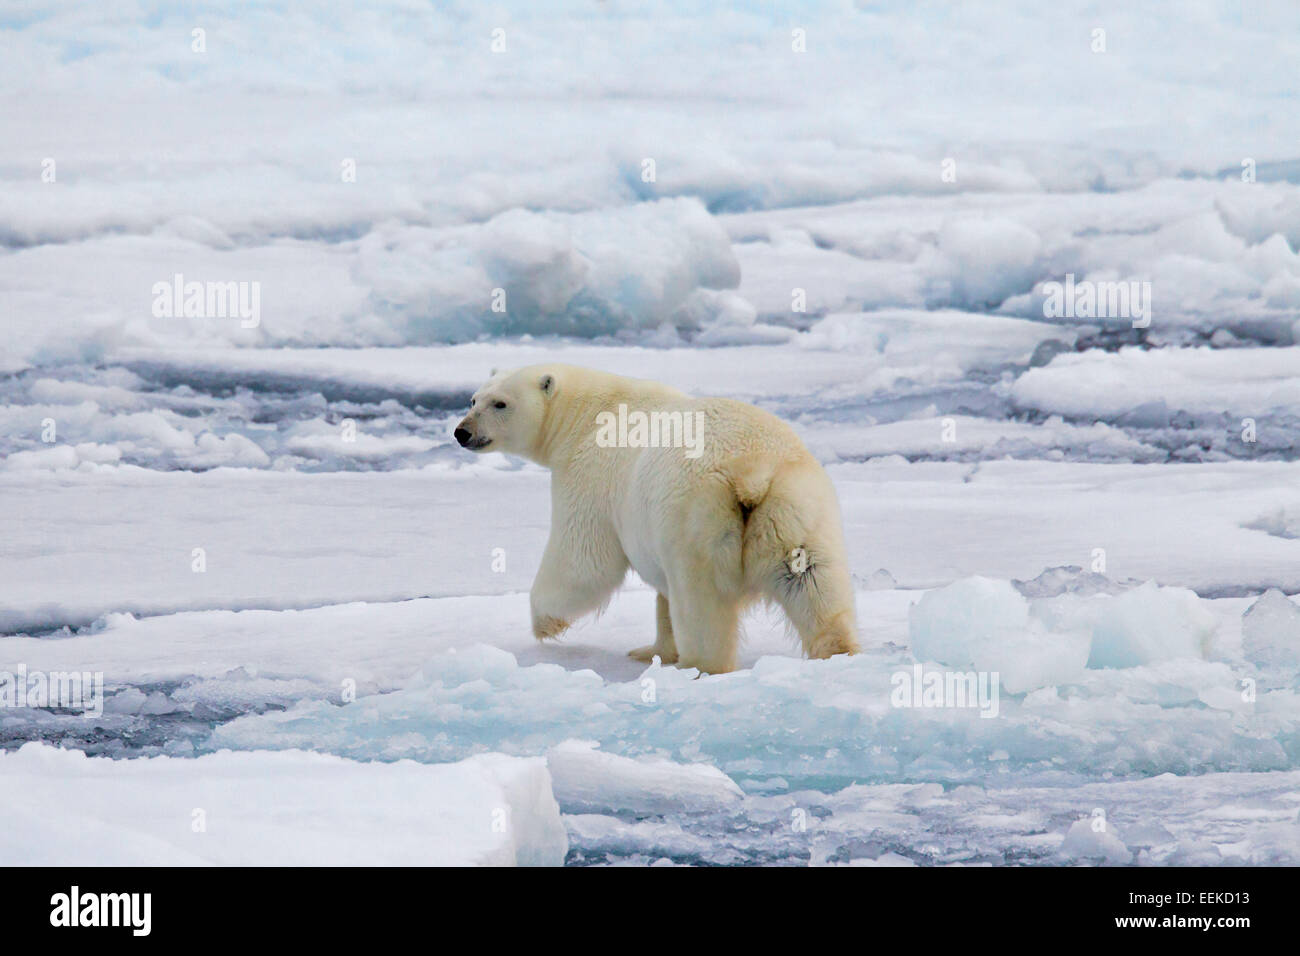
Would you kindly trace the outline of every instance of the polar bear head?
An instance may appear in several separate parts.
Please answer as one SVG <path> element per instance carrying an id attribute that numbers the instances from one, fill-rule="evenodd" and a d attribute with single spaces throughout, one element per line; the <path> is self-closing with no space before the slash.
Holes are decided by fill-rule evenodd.
<path id="1" fill-rule="evenodd" d="M 472 395 L 470 411 L 454 430 L 454 437 L 461 446 L 476 452 L 497 451 L 528 457 L 532 456 L 543 429 L 547 406 L 557 391 L 556 371 L 546 366 L 531 366 L 512 370 L 493 371 L 488 381 Z"/>

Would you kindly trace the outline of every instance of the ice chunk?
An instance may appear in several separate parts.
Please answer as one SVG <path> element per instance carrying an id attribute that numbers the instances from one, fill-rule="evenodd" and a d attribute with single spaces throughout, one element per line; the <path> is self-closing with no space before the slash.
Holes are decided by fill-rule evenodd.
<path id="1" fill-rule="evenodd" d="M 1007 581 L 976 576 L 963 579 L 946 587 L 927 592 L 910 612 L 910 633 L 913 652 L 918 659 L 954 666 L 970 666 L 977 655 L 1005 636 L 1027 629 L 1029 621 L 1029 605 L 1023 596 Z"/>
<path id="2" fill-rule="evenodd" d="M 857 858 L 850 860 L 848 865 L 858 867 L 900 867 L 905 868 L 918 866 L 915 862 L 908 858 L 897 853 L 889 852 L 875 858 Z"/>
<path id="3" fill-rule="evenodd" d="M 868 590 L 891 590 L 897 588 L 897 582 L 891 573 L 886 568 L 879 568 L 866 579 L 864 586 Z"/>
<path id="4" fill-rule="evenodd" d="M 1057 355 L 1047 366 L 1030 369 L 1015 381 L 1010 393 L 1018 406 L 1085 420 L 1123 420 L 1131 424 L 1158 427 L 1167 424 L 1174 410 L 1205 414 L 1226 412 L 1257 417 L 1268 409 L 1293 409 L 1300 400 L 1300 348 L 1242 349 L 1177 348 L 1153 349 L 1124 348 L 1117 352 L 1095 350 Z"/>
<path id="5" fill-rule="evenodd" d="M 1071 681 L 1081 676 L 1089 653 L 1088 630 L 1075 626 L 1052 631 L 1030 613 L 1030 604 L 1009 582 L 974 576 L 926 594 L 910 612 L 910 632 L 913 652 L 919 661 L 933 661 L 951 667 L 999 673 L 1002 687 L 1013 694 Z"/>
<path id="6" fill-rule="evenodd" d="M 1065 692 L 1052 688 L 999 700 L 998 720 L 983 719 L 979 707 L 915 707 L 893 701 L 896 675 L 916 667 L 911 652 L 895 646 L 819 662 L 768 655 L 746 671 L 695 679 L 694 672 L 651 666 L 635 681 L 606 681 L 591 670 L 568 670 L 552 664 L 521 666 L 515 656 L 497 649 L 471 647 L 429 658 L 420 675 L 393 692 L 369 694 L 343 706 L 322 700 L 293 702 L 284 710 L 242 716 L 215 727 L 208 740 L 195 740 L 198 749 L 318 749 L 357 759 L 452 761 L 486 750 L 535 757 L 572 739 L 597 740 L 603 754 L 710 764 L 752 793 L 779 779 L 783 791 L 844 786 L 855 781 L 966 781 L 997 763 L 997 774 L 1105 773 L 1113 775 L 1287 769 L 1292 764 L 1284 743 L 1300 726 L 1291 691 L 1261 694 L 1258 706 L 1272 714 L 1260 727 L 1204 705 L 1216 688 L 1238 688 L 1237 679 L 1228 664 L 1187 658 L 1124 669 L 1081 670 Z"/>
<path id="7" fill-rule="evenodd" d="M 160 757 L 113 761 L 31 742 L 15 752 L 0 754 L 0 814 L 9 824 L 0 833 L 0 862 L 7 866 L 164 865 L 561 865 L 568 845 L 544 760 L 483 754 L 449 765 L 359 763 L 334 756 L 298 751 L 267 753 L 218 753 L 192 758 Z"/>
<path id="8" fill-rule="evenodd" d="M 675 318 L 688 324 L 700 319 L 705 300 L 691 298 L 699 290 L 733 289 L 740 280 L 740 268 L 724 230 L 697 199 L 678 198 L 578 214 L 508 210 L 482 225 L 439 230 L 420 226 L 390 226 L 363 242 L 359 274 L 370 283 L 373 307 L 384 316 L 388 336 L 404 341 L 468 341 L 480 334 L 552 333 L 585 336 L 613 334 L 623 329 L 653 329 Z M 724 310 L 709 310 L 708 321 L 734 322 L 748 306 L 733 295 Z"/>
<path id="9" fill-rule="evenodd" d="M 566 811 L 626 811 L 643 814 L 663 814 L 684 809 L 714 812 L 738 805 L 743 791 L 725 774 L 709 764 L 685 764 L 654 758 L 633 759 L 599 751 L 595 742 L 567 741 L 548 751 L 547 759 L 557 800 Z"/>
<path id="10" fill-rule="evenodd" d="M 15 452 L 4 459 L 1 468 L 11 471 L 54 471 L 78 468 L 84 463 L 116 462 L 122 455 L 115 447 L 92 443 L 82 443 L 75 446 L 59 445 L 48 448 Z"/>
<path id="11" fill-rule="evenodd" d="M 1012 693 L 1022 693 L 1044 687 L 1072 682 L 1082 676 L 1088 657 L 1091 636 L 1085 629 L 1077 628 L 1051 632 L 1038 619 L 1031 619 L 1028 629 L 1010 634 L 1002 644 L 985 649 L 973 662 L 977 670 L 998 671 L 1003 688 Z"/>
<path id="12" fill-rule="evenodd" d="M 1108 864 L 1121 865 L 1131 862 L 1133 853 L 1103 817 L 1093 817 L 1077 820 L 1069 829 L 1059 850 L 1061 856 L 1068 859 L 1100 860 Z"/>
<path id="13" fill-rule="evenodd" d="M 1251 605 L 1242 617 L 1243 655 L 1255 664 L 1292 666 L 1300 664 L 1300 608 L 1278 589 L 1270 589 Z"/>
<path id="14" fill-rule="evenodd" d="M 705 860 L 713 864 L 732 865 L 748 862 L 745 857 L 717 839 L 713 832 L 701 835 L 686 828 L 677 819 L 660 819 L 628 821 L 610 815 L 566 813 L 563 819 L 573 845 L 580 847 L 583 857 L 632 859 L 647 856 L 639 862 L 657 861 L 660 866 L 667 857 L 690 860 Z"/>
<path id="15" fill-rule="evenodd" d="M 1217 621 L 1201 604 L 1196 592 L 1183 588 L 1162 588 L 1150 581 L 1115 598 L 1098 598 L 1094 605 L 1092 647 L 1088 667 L 1127 667 L 1180 657 L 1205 657 L 1217 628 Z"/>
<path id="16" fill-rule="evenodd" d="M 1040 598 L 1053 597 L 1068 593 L 1083 596 L 1101 593 L 1116 594 L 1142 583 L 1135 580 L 1121 582 L 1113 581 L 1105 575 L 1091 571 L 1084 572 L 1077 564 L 1044 569 L 1037 577 L 1029 580 L 1013 580 L 1013 585 L 1027 598 Z"/>
<path id="17" fill-rule="evenodd" d="M 1152 581 L 1114 597 L 1103 593 L 1084 598 L 1075 592 L 1029 601 L 1009 582 L 973 576 L 927 594 L 910 611 L 910 632 L 913 651 L 918 660 L 937 662 L 946 666 L 1000 672 L 1002 686 L 1013 694 L 1078 679 L 1084 668 L 1126 668 L 1163 660 L 1206 657 L 1218 623 L 1192 590 L 1159 587 Z M 1101 588 L 1107 582 L 1084 578 L 1075 581 L 1083 593 Z M 1056 590 L 1059 580 L 1029 582 L 1031 591 Z"/>
<path id="18" fill-rule="evenodd" d="M 1300 512 L 1281 507 L 1275 510 L 1243 525 L 1244 527 L 1263 531 L 1271 535 L 1287 539 L 1300 539 Z"/>
<path id="19" fill-rule="evenodd" d="M 942 264 L 936 273 L 944 279 L 932 292 L 944 303 L 965 307 L 998 305 L 1012 295 L 1029 289 L 1037 275 L 1042 242 L 1038 233 L 1017 222 L 1003 218 L 957 218 L 944 223 L 940 230 L 938 252 Z"/>

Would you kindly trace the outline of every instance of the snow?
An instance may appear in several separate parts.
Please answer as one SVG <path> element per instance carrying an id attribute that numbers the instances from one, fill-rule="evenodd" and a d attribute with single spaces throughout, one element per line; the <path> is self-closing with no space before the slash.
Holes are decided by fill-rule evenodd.
<path id="1" fill-rule="evenodd" d="M 371 4 L 341 20 L 329 6 L 208 4 L 197 10 L 118 11 L 80 0 L 0 15 L 4 129 L 0 159 L 0 672 L 103 674 L 103 714 L 59 708 L 0 708 L 4 810 L 20 823 L 0 843 L 6 862 L 427 862 L 1274 865 L 1299 863 L 1300 604 L 1300 125 L 1293 80 L 1300 12 L 1284 0 L 1192 4 L 1002 3 L 995 24 L 975 6 L 824 0 L 787 11 L 699 3 Z M 752 402 L 790 422 L 831 475 L 842 504 L 864 653 L 850 661 L 806 662 L 774 612 L 747 616 L 738 673 L 710 678 L 630 661 L 653 628 L 654 593 L 633 575 L 603 615 L 544 645 L 531 638 L 527 593 L 548 533 L 548 476 L 534 465 L 461 451 L 449 433 L 491 368 L 565 361 Z M 184 281 L 258 284 L 259 318 L 155 315 L 154 288 Z M 934 674 L 999 674 L 990 708 L 895 705 L 898 685 Z M 1053 304 L 1057 289 L 1103 290 L 1108 282 L 1150 289 L 1149 320 Z M 482 809 L 511 807 L 509 833 L 480 827 Z M 201 798 L 209 809 L 209 840 L 188 827 Z"/>
<path id="2" fill-rule="evenodd" d="M 0 755 L 0 771 L 6 782 L 0 801 L 8 825 L 0 839 L 0 861 L 9 866 L 88 866 L 301 865 L 314 866 L 439 865 L 560 865 L 567 850 L 567 840 L 543 760 L 486 755 L 435 767 L 408 762 L 360 764 L 313 752 L 219 753 L 188 759 L 161 757 L 115 761 L 33 743 Z M 87 803 L 88 787 L 96 797 Z"/>

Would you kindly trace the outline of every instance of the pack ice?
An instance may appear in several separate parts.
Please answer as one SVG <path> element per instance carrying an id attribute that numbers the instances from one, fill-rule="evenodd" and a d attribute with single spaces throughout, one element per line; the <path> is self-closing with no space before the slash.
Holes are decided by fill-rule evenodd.
<path id="1" fill-rule="evenodd" d="M 1300 117 L 1294 108 L 1296 4 L 1097 4 L 1004 2 L 995 36 L 975 5 L 807 3 L 797 52 L 788 16 L 760 5 L 372 5 L 341 49 L 335 11 L 214 5 L 205 14 L 209 51 L 195 53 L 185 11 L 164 9 L 136 22 L 99 3 L 79 1 L 3 18 L 0 252 L 0 749 L 1 863 L 1035 864 L 1300 864 Z M 851 659 L 803 662 L 779 619 L 758 610 L 746 620 L 740 671 L 720 678 L 631 662 L 624 652 L 649 642 L 655 595 L 633 577 L 602 616 L 543 646 L 528 634 L 528 590 L 548 535 L 548 475 L 523 461 L 466 457 L 449 433 L 490 369 L 561 360 L 752 402 L 790 421 L 837 485 L 865 652 Z M 151 306 L 179 278 L 259 303 L 258 318 Z M 71 674 L 103 675 L 102 701 L 63 698 Z M 59 691 L 36 706 L 15 685 L 18 674 Z M 489 46 L 504 14 L 504 54 Z"/>

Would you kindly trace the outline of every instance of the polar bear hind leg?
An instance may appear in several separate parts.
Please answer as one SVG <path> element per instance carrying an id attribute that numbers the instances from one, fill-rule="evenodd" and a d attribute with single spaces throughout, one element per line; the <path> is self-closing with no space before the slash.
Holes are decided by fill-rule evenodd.
<path id="1" fill-rule="evenodd" d="M 762 498 L 748 506 L 742 501 L 739 506 L 745 519 L 744 564 L 747 587 L 754 595 L 777 603 L 789 618 L 808 657 L 818 659 L 858 651 L 852 583 L 847 563 L 837 502 L 828 477 L 816 463 L 790 463 L 776 471 Z"/>

